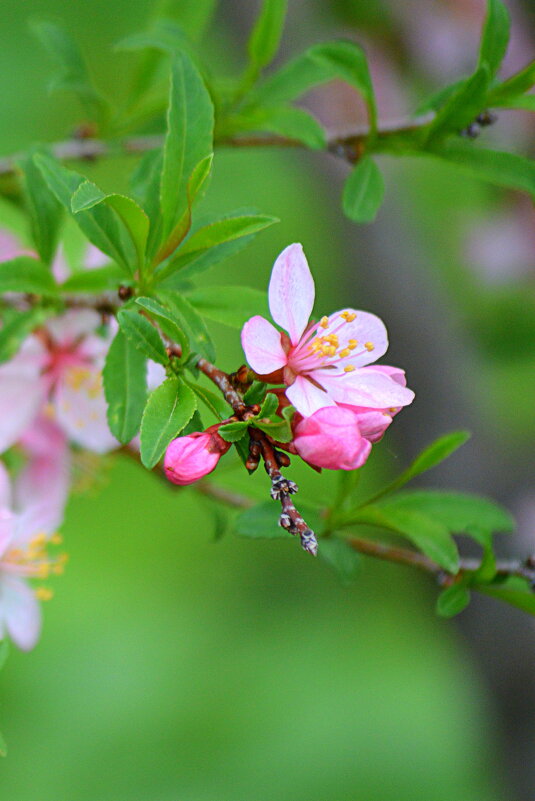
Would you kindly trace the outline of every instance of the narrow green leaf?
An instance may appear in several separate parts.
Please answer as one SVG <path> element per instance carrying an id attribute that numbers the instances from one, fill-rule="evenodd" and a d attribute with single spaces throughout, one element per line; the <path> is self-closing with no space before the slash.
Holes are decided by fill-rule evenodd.
<path id="1" fill-rule="evenodd" d="M 7 745 L 5 739 L 0 731 L 0 757 L 6 757 L 7 755 Z"/>
<path id="2" fill-rule="evenodd" d="M 441 592 L 437 599 L 436 608 L 437 614 L 443 617 L 450 618 L 460 613 L 468 606 L 471 597 L 470 592 L 467 587 L 460 583 L 455 583 Z"/>
<path id="3" fill-rule="evenodd" d="M 103 375 L 105 397 L 108 404 L 108 423 L 111 431 L 119 441 L 126 444 L 137 434 L 146 400 L 146 358 L 142 352 L 136 348 L 132 341 L 126 338 L 122 331 L 118 331 L 111 345 L 107 355 Z"/>
<path id="4" fill-rule="evenodd" d="M 317 120 L 308 112 L 300 108 L 289 106 L 281 105 L 277 106 L 262 106 L 233 117 L 230 122 L 233 132 L 237 134 L 248 132 L 268 132 L 300 142 L 312 149 L 324 149 L 326 145 L 326 138 L 325 131 Z"/>
<path id="5" fill-rule="evenodd" d="M 510 576 L 506 578 L 497 577 L 495 581 L 490 584 L 475 584 L 473 588 L 480 592 L 510 604 L 530 614 L 535 615 L 535 593 L 527 581 L 520 577 Z"/>
<path id="6" fill-rule="evenodd" d="M 77 273 L 69 277 L 59 288 L 63 292 L 71 294 L 79 292 L 84 293 L 97 293 L 116 289 L 125 279 L 124 272 L 114 264 L 110 264 L 105 266 Z"/>
<path id="7" fill-rule="evenodd" d="M 482 64 L 474 74 L 463 83 L 459 89 L 455 92 L 438 112 L 435 118 L 429 127 L 427 139 L 428 144 L 433 143 L 449 134 L 458 133 L 474 120 L 486 104 L 486 96 L 490 80 L 488 65 Z"/>
<path id="8" fill-rule="evenodd" d="M 242 421 L 237 421 L 228 423 L 219 427 L 218 432 L 225 441 L 233 443 L 243 438 L 247 432 L 249 423 Z"/>
<path id="9" fill-rule="evenodd" d="M 215 417 L 221 420 L 227 419 L 232 412 L 224 399 L 219 395 L 217 395 L 199 384 L 186 382 L 208 409 L 213 413 Z"/>
<path id="10" fill-rule="evenodd" d="M 488 106 L 493 107 L 496 102 L 511 97 L 515 97 L 521 95 L 529 90 L 535 83 L 535 60 L 533 60 L 522 69 L 500 84 L 492 89 L 488 96 Z"/>
<path id="11" fill-rule="evenodd" d="M 430 111 L 436 111 L 443 107 L 448 100 L 465 84 L 468 78 L 464 77 L 451 84 L 441 88 L 425 99 L 418 107 L 415 113 L 415 116 L 422 115 Z"/>
<path id="12" fill-rule="evenodd" d="M 136 299 L 136 303 L 148 312 L 151 316 L 155 318 L 164 334 L 169 337 L 171 341 L 180 345 L 182 352 L 182 360 L 187 360 L 190 352 L 189 343 L 187 337 L 174 316 L 166 308 L 156 301 L 150 298 L 141 297 Z"/>
<path id="13" fill-rule="evenodd" d="M 261 11 L 256 21 L 247 45 L 253 76 L 258 75 L 262 68 L 269 64 L 273 59 L 277 52 L 282 34 L 287 8 L 287 0 L 264 0 Z"/>
<path id="14" fill-rule="evenodd" d="M 498 70 L 506 53 L 510 31 L 510 15 L 505 5 L 499 0 L 488 0 L 487 7 L 487 13 L 482 32 L 478 66 L 487 65 L 490 71 L 490 77 L 494 76 Z"/>
<path id="15" fill-rule="evenodd" d="M 29 212 L 33 239 L 40 258 L 46 264 L 50 264 L 55 254 L 58 242 L 60 225 L 63 218 L 63 208 L 49 188 L 41 172 L 37 167 L 33 159 L 34 153 L 39 151 L 33 150 L 26 155 L 18 159 L 17 164 L 22 174 L 22 186 L 25 200 Z"/>
<path id="16" fill-rule="evenodd" d="M 18 351 L 27 336 L 45 320 L 47 316 L 47 312 L 39 307 L 28 311 L 14 313 L 7 321 L 3 321 L 2 327 L 0 329 L 0 364 L 4 363 L 12 358 Z"/>
<path id="17" fill-rule="evenodd" d="M 267 388 L 267 384 L 255 380 L 248 389 L 245 393 L 243 397 L 246 404 L 251 405 L 259 403 L 262 403 L 266 393 Z"/>
<path id="18" fill-rule="evenodd" d="M 267 215 L 245 215 L 234 217 L 227 217 L 201 228 L 191 235 L 180 250 L 182 256 L 196 251 L 205 250 L 229 241 L 256 233 L 278 222 L 278 218 Z"/>
<path id="19" fill-rule="evenodd" d="M 162 149 L 158 149 L 144 154 L 130 177 L 130 189 L 133 196 L 146 213 L 150 221 L 150 227 L 147 248 L 148 255 L 152 258 L 161 238 L 161 229 L 162 225 L 160 203 L 160 183 L 162 171 L 163 157 Z"/>
<path id="20" fill-rule="evenodd" d="M 358 571 L 361 561 L 360 555 L 353 549 L 349 545 L 345 540 L 335 537 L 321 538 L 318 550 L 318 556 L 336 572 L 344 585 L 348 585 L 353 582 Z"/>
<path id="21" fill-rule="evenodd" d="M 265 417 L 269 417 L 276 413 L 279 404 L 279 400 L 277 396 L 272 392 L 268 392 L 265 397 L 258 414 L 259 418 Z"/>
<path id="22" fill-rule="evenodd" d="M 193 56 L 192 43 L 184 30 L 177 22 L 171 19 L 161 18 L 156 20 L 151 29 L 130 35 L 122 39 L 114 46 L 114 50 L 129 52 L 148 49 L 161 51 L 173 55 L 184 50 Z"/>
<path id="23" fill-rule="evenodd" d="M 215 358 L 215 350 L 211 339 L 203 319 L 187 299 L 177 292 L 170 290 L 159 290 L 159 296 L 163 302 L 179 320 L 181 326 L 185 331 L 188 336 L 194 350 L 204 356 L 212 362 Z"/>
<path id="24" fill-rule="evenodd" d="M 254 315 L 268 316 L 267 293 L 248 287 L 244 287 L 209 285 L 197 288 L 187 294 L 188 299 L 202 315 L 214 321 L 228 325 L 234 328 L 241 329 L 244 323 Z"/>
<path id="25" fill-rule="evenodd" d="M 191 418 L 196 409 L 196 403 L 195 396 L 191 389 L 175 377 L 169 377 L 158 388 L 151 393 L 144 411 L 141 424 L 141 460 L 145 467 L 151 469 L 159 462 L 171 440 L 178 436 L 181 431 Z"/>
<path id="26" fill-rule="evenodd" d="M 278 519 L 280 512 L 273 503 L 267 502 L 255 506 L 239 514 L 235 522 L 236 533 L 240 536 L 252 538 L 281 539 L 288 539 L 293 536 L 284 529 L 278 525 Z"/>
<path id="27" fill-rule="evenodd" d="M 16 292 L 52 295 L 57 292 L 57 288 L 49 268 L 41 262 L 29 256 L 19 256 L 0 263 L 0 292 Z"/>
<path id="28" fill-rule="evenodd" d="M 382 203 L 384 194 L 384 182 L 382 174 L 374 161 L 367 155 L 358 161 L 356 166 L 351 172 L 345 182 L 343 196 L 343 208 L 346 215 L 356 222 L 365 223 L 372 222 L 375 218 Z"/>
<path id="29" fill-rule="evenodd" d="M 73 214 L 71 206 L 71 199 L 81 184 L 86 181 L 85 177 L 65 168 L 52 158 L 38 154 L 33 157 L 49 187 L 58 200 L 71 215 L 82 231 L 93 244 L 106 254 L 126 271 L 128 275 L 132 275 L 134 271 L 135 254 L 128 232 L 123 223 L 114 210 L 107 205 L 101 203 L 87 210 Z"/>
<path id="30" fill-rule="evenodd" d="M 494 103 L 493 106 L 502 108 L 523 110 L 535 112 L 535 94 L 524 94 L 526 95 L 508 96 L 501 100 Z"/>
<path id="31" fill-rule="evenodd" d="M 165 366 L 170 361 L 161 339 L 155 327 L 143 316 L 134 310 L 122 309 L 118 313 L 117 318 L 121 329 L 127 338 L 147 357 Z"/>
<path id="32" fill-rule="evenodd" d="M 173 63 L 168 118 L 168 125 L 164 148 L 163 166 L 161 178 L 161 208 L 164 238 L 168 235 L 187 207 L 187 183 L 194 169 L 199 162 L 213 152 L 213 136 L 214 112 L 211 98 L 197 69 L 187 54 L 181 51 L 176 57 Z"/>

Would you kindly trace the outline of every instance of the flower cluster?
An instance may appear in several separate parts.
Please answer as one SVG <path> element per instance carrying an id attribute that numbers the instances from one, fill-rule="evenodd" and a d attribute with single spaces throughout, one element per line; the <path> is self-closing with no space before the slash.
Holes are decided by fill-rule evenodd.
<path id="1" fill-rule="evenodd" d="M 269 304 L 272 317 L 279 328 L 259 315 L 247 321 L 242 330 L 242 345 L 249 365 L 260 381 L 280 387 L 276 390 L 282 406 L 290 403 L 296 411 L 292 421 L 293 440 L 286 448 L 317 468 L 352 470 L 361 467 L 368 458 L 373 444 L 380 439 L 399 410 L 413 401 L 414 393 L 407 388 L 404 371 L 398 368 L 372 364 L 385 354 L 388 346 L 387 331 L 382 321 L 372 313 L 346 308 L 310 322 L 315 296 L 314 282 L 301 244 L 292 244 L 280 254 L 274 265 L 269 286 Z M 190 483 L 212 471 L 224 450 L 213 447 L 213 434 L 203 434 L 177 438 L 169 448 L 166 462 L 181 479 L 178 483 Z"/>

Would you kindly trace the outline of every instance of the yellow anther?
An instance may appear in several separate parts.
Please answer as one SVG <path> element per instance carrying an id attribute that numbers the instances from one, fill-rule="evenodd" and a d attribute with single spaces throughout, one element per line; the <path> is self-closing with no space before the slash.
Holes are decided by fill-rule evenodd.
<path id="1" fill-rule="evenodd" d="M 59 563 L 64 564 L 68 561 L 69 557 L 70 556 L 66 553 L 62 553 L 58 555 L 57 560 Z"/>
<path id="2" fill-rule="evenodd" d="M 50 538 L 50 543 L 54 545 L 58 545 L 62 544 L 63 540 L 63 539 L 60 533 L 56 531 Z"/>
<path id="3" fill-rule="evenodd" d="M 347 346 L 350 350 L 354 350 L 357 346 L 358 345 L 358 341 L 354 339 L 352 339 L 348 341 L 348 345 Z"/>
<path id="4" fill-rule="evenodd" d="M 392 414 L 396 412 L 398 410 L 394 407 L 391 407 L 389 410 Z"/>
<path id="5" fill-rule="evenodd" d="M 43 563 L 38 565 L 36 571 L 36 577 L 45 579 L 49 577 L 50 571 L 50 565 L 47 563 Z"/>
<path id="6" fill-rule="evenodd" d="M 339 352 L 339 356 L 342 358 L 344 358 L 350 355 L 351 351 L 349 348 L 345 348 Z"/>
<path id="7" fill-rule="evenodd" d="M 52 590 L 48 588 L 44 587 L 39 587 L 35 589 L 35 596 L 38 600 L 43 601 L 47 601 L 52 599 L 54 594 Z"/>
<path id="8" fill-rule="evenodd" d="M 351 372 L 355 370 L 355 367 L 352 365 L 348 365 L 344 367 L 344 372 Z"/>
<path id="9" fill-rule="evenodd" d="M 9 550 L 8 558 L 9 556 L 9 561 L 14 562 L 19 561 L 24 558 L 24 553 L 21 549 L 17 548 Z"/>
<path id="10" fill-rule="evenodd" d="M 39 548 L 43 547 L 46 543 L 47 539 L 46 534 L 41 532 L 32 538 L 29 544 L 31 548 Z"/>
<path id="11" fill-rule="evenodd" d="M 55 564 L 52 569 L 52 573 L 55 575 L 63 575 L 65 569 L 63 564 Z"/>
<path id="12" fill-rule="evenodd" d="M 338 346 L 339 342 L 338 337 L 336 334 L 330 334 L 323 338 L 328 342 L 333 345 Z"/>
<path id="13" fill-rule="evenodd" d="M 357 315 L 353 312 L 345 311 L 340 315 L 347 323 L 351 322 L 355 319 Z"/>
<path id="14" fill-rule="evenodd" d="M 364 345 L 365 349 L 370 352 L 374 350 L 375 347 L 373 343 L 371 342 L 366 342 Z"/>
<path id="15" fill-rule="evenodd" d="M 327 316 L 323 316 L 320 321 L 320 326 L 325 329 L 326 328 L 327 328 L 329 324 L 329 320 Z"/>

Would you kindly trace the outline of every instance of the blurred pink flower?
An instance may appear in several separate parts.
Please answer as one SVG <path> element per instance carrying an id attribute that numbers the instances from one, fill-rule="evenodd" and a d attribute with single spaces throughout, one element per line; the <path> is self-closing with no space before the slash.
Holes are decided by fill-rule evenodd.
<path id="1" fill-rule="evenodd" d="M 0 453 L 12 446 L 43 411 L 52 417 L 67 437 L 88 450 L 103 453 L 116 446 L 117 442 L 109 430 L 106 417 L 106 404 L 103 392 L 101 372 L 111 339 L 111 329 L 104 337 L 95 333 L 101 322 L 100 316 L 93 310 L 70 310 L 60 316 L 49 320 L 38 333 L 29 336 L 16 356 L 0 367 Z"/>
<path id="2" fill-rule="evenodd" d="M 193 483 L 197 481 L 214 470 L 223 454 L 227 452 L 231 444 L 225 441 L 217 432 L 217 426 L 213 426 L 205 431 L 195 433 L 177 438 L 171 442 L 167 449 L 164 461 L 164 467 L 167 478 L 173 483 L 183 486 Z"/>
<path id="3" fill-rule="evenodd" d="M 249 363 L 254 371 L 274 383 L 284 382 L 287 386 L 286 395 L 299 413 L 306 417 L 322 408 L 341 403 L 373 409 L 404 406 L 412 402 L 415 394 L 383 372 L 362 369 L 386 352 L 388 344 L 386 329 L 381 320 L 373 314 L 348 308 L 324 317 L 317 323 L 309 323 L 315 296 L 314 282 L 300 243 L 286 248 L 275 261 L 269 287 L 269 304 L 273 320 L 289 333 L 281 333 L 268 321 L 259 315 L 252 318 L 242 328 L 242 345 Z"/>
<path id="4" fill-rule="evenodd" d="M 37 597 L 47 598 L 51 596 L 50 590 L 42 587 L 34 593 L 26 579 L 36 578 L 45 579 L 52 573 L 60 573 L 63 569 L 64 557 L 60 556 L 53 558 L 48 555 L 46 547 L 49 540 L 59 539 L 54 533 L 62 520 L 69 486 L 69 452 L 65 438 L 57 426 L 46 420 L 40 420 L 26 435 L 24 443 L 29 455 L 28 463 L 13 484 L 3 464 L 0 461 L 0 640 L 7 634 L 23 651 L 33 648 L 39 636 L 41 627 L 41 613 Z"/>

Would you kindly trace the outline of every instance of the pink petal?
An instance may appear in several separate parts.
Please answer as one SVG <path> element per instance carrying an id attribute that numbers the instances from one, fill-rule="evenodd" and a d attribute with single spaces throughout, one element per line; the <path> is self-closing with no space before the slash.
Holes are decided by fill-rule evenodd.
<path id="1" fill-rule="evenodd" d="M 362 436 L 356 416 L 350 410 L 339 407 L 333 406 L 321 409 L 310 417 L 302 418 L 295 427 L 294 445 L 298 453 L 303 459 L 311 464 L 321 468 L 334 469 L 354 470 L 362 466 L 369 456 L 371 449 L 371 443 Z"/>
<path id="2" fill-rule="evenodd" d="M 22 255 L 27 255 L 37 257 L 36 253 L 24 248 L 17 238 L 9 232 L 4 230 L 0 230 L 0 262 L 10 260 Z"/>
<path id="3" fill-rule="evenodd" d="M 314 282 L 305 256 L 301 245 L 296 243 L 289 246 L 279 255 L 274 265 L 269 286 L 269 303 L 271 314 L 276 323 L 288 332 L 293 345 L 297 344 L 307 325 L 313 307 L 315 294 Z"/>
<path id="4" fill-rule="evenodd" d="M 11 549 L 14 538 L 16 532 L 17 520 L 16 516 L 7 508 L 0 508 L 0 561 L 8 549 Z"/>
<path id="5" fill-rule="evenodd" d="M 11 483 L 9 474 L 4 464 L 0 461 L 0 508 L 9 508 L 11 505 Z"/>
<path id="6" fill-rule="evenodd" d="M 4 623 L 11 638 L 16 645 L 23 650 L 31 650 L 38 640 L 41 629 L 41 610 L 33 592 L 25 582 L 17 577 L 3 575 L 0 584 L 0 618 Z"/>
<path id="7" fill-rule="evenodd" d="M 0 373 L 0 453 L 13 445 L 20 437 L 28 426 L 32 423 L 46 399 L 46 383 L 39 379 L 36 375 L 32 376 L 22 375 L 18 376 Z"/>
<path id="8" fill-rule="evenodd" d="M 84 265 L 86 269 L 90 270 L 101 267 L 109 263 L 110 259 L 101 251 L 96 246 L 89 244 L 86 250 L 84 260 Z"/>
<path id="9" fill-rule="evenodd" d="M 55 279 L 58 283 L 62 283 L 67 280 L 71 272 L 65 256 L 64 250 L 62 245 L 60 245 L 57 250 L 52 265 L 52 272 Z"/>
<path id="10" fill-rule="evenodd" d="M 385 409 L 410 404 L 414 398 L 414 393 L 387 376 L 376 371 L 355 370 L 354 372 L 344 373 L 326 370 L 316 370 L 313 375 L 325 388 L 329 394 L 336 402 L 373 409 Z"/>
<path id="11" fill-rule="evenodd" d="M 388 337 L 386 327 L 380 318 L 371 313 L 347 308 L 329 315 L 329 325 L 321 335 L 325 336 L 336 330 L 339 339 L 340 349 L 347 347 L 348 340 L 355 340 L 358 344 L 343 361 L 344 364 L 350 364 L 356 367 L 360 367 L 374 362 L 382 356 L 388 350 Z M 356 315 L 354 320 L 344 323 L 341 315 L 345 312 Z"/>
<path id="12" fill-rule="evenodd" d="M 72 309 L 59 316 L 47 321 L 46 326 L 52 337 L 56 343 L 65 346 L 71 345 L 80 338 L 94 332 L 101 322 L 101 317 L 97 312 L 89 309 Z"/>
<path id="13" fill-rule="evenodd" d="M 102 387 L 101 373 L 96 367 L 88 366 L 67 368 L 57 385 L 53 400 L 56 421 L 69 438 L 84 448 L 99 453 L 104 453 L 116 447 L 118 443 L 109 430 L 106 417 L 107 409 Z"/>
<path id="14" fill-rule="evenodd" d="M 268 374 L 286 365 L 287 357 L 281 345 L 281 334 L 271 323 L 261 316 L 254 316 L 243 325 L 241 336 L 242 345 L 248 363 L 254 371 L 260 374 Z"/>
<path id="15" fill-rule="evenodd" d="M 370 366 L 364 367 L 363 370 L 368 371 L 374 371 L 382 373 L 388 376 L 401 385 L 406 386 L 407 384 L 405 371 L 400 368 L 384 365 L 374 364 Z"/>
<path id="16" fill-rule="evenodd" d="M 287 388 L 285 394 L 297 411 L 305 417 L 311 416 L 315 412 L 322 408 L 335 405 L 334 401 L 330 398 L 328 394 L 317 387 L 310 381 L 302 376 L 298 376 L 293 384 Z"/>

